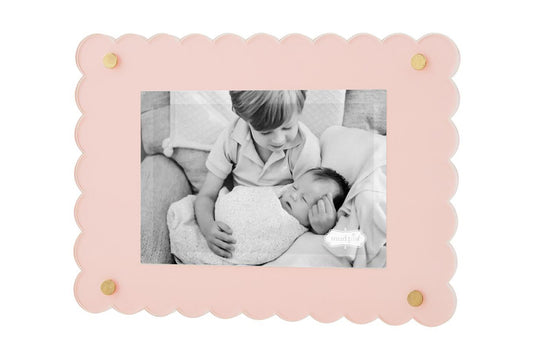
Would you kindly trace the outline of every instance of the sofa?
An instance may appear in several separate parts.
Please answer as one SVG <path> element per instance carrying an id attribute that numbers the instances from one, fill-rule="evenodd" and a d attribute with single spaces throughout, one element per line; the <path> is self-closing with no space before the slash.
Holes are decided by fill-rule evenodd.
<path id="1" fill-rule="evenodd" d="M 209 152 L 207 147 L 188 146 L 188 141 L 177 142 L 169 145 L 169 141 L 178 133 L 175 126 L 180 120 L 175 98 L 180 94 L 167 91 L 148 91 L 141 93 L 141 262 L 155 264 L 171 264 L 175 263 L 170 251 L 170 243 L 166 219 L 168 209 L 172 203 L 188 195 L 197 193 L 206 175 L 205 161 Z M 368 132 L 386 135 L 386 92 L 382 90 L 330 90 L 326 91 L 309 91 L 305 106 L 302 121 L 320 138 L 326 129 L 332 126 L 361 129 Z M 323 237 L 308 232 L 298 238 L 289 249 L 277 259 L 264 265 L 273 266 L 308 267 L 312 266 L 345 267 L 352 266 L 346 258 L 334 256 L 322 245 Z M 226 183 L 231 188 L 231 178 L 227 178 Z M 188 116 L 190 121 L 195 121 L 194 116 Z"/>

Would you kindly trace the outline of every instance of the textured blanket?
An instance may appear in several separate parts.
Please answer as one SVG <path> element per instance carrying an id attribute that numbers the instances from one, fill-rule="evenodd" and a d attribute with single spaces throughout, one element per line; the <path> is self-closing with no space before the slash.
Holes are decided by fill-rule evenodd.
<path id="1" fill-rule="evenodd" d="M 220 192 L 215 207 L 215 219 L 224 222 L 232 228 L 233 232 L 232 236 L 236 240 L 235 249 L 231 258 L 223 258 L 213 253 L 209 248 L 204 237 L 201 233 L 194 215 L 194 201 L 196 196 L 190 195 L 171 205 L 168 212 L 167 221 L 170 235 L 171 251 L 174 256 L 185 264 L 209 264 L 213 265 L 232 264 L 258 265 L 272 261 L 285 252 L 300 235 L 308 230 L 282 208 L 275 190 L 269 187 L 253 187 L 237 186 L 230 193 L 226 190 Z"/>

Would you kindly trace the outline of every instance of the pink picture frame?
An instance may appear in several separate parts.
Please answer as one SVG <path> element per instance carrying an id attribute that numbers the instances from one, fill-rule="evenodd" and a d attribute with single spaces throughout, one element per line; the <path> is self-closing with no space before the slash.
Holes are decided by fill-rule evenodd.
<path id="1" fill-rule="evenodd" d="M 246 39 L 233 35 L 223 35 L 212 40 L 201 35 L 191 35 L 181 39 L 164 34 L 147 39 L 133 34 L 114 39 L 103 35 L 91 35 L 80 43 L 75 57 L 82 76 L 76 90 L 76 101 L 82 114 L 76 129 L 76 141 L 82 153 L 75 168 L 75 178 L 81 193 L 75 207 L 75 217 L 81 232 L 75 243 L 74 254 L 80 270 L 74 286 L 76 300 L 86 311 L 98 313 L 111 308 L 129 314 L 145 310 L 159 317 L 177 311 L 186 316 L 197 317 L 209 312 L 221 318 L 229 318 L 243 313 L 253 319 L 263 319 L 275 315 L 290 322 L 310 316 L 321 322 L 331 322 L 344 317 L 356 323 L 366 323 L 379 318 L 394 326 L 414 319 L 423 325 L 434 326 L 446 322 L 455 311 L 456 297 L 449 283 L 455 271 L 456 258 L 450 241 L 456 229 L 456 215 L 450 200 L 457 188 L 457 174 L 450 160 L 458 147 L 458 136 L 451 119 L 458 106 L 458 92 L 452 78 L 459 64 L 459 53 L 453 41 L 436 33 L 416 40 L 404 35 L 393 35 L 382 40 L 369 35 L 357 35 L 348 40 L 332 34 L 324 35 L 313 40 L 301 35 L 289 35 L 279 40 L 265 33 Z M 140 167 L 138 150 L 141 146 L 139 109 L 141 90 L 311 89 L 385 89 L 387 94 L 387 265 L 385 269 L 248 267 L 242 266 L 185 266 L 140 264 Z"/>

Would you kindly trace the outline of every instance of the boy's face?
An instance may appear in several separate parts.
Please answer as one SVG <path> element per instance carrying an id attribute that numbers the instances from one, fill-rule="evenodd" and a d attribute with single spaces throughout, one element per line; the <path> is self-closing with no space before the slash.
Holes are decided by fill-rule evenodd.
<path id="1" fill-rule="evenodd" d="M 269 150 L 273 152 L 282 150 L 286 144 L 294 140 L 298 132 L 298 115 L 295 114 L 281 126 L 273 130 L 261 131 L 256 131 L 250 124 L 249 126 L 254 142 L 261 147 Z"/>
<path id="2" fill-rule="evenodd" d="M 281 205 L 285 210 L 299 221 L 304 227 L 309 227 L 309 220 L 308 215 L 310 210 L 318 201 L 329 193 L 334 197 L 338 194 L 339 190 L 338 186 L 333 180 L 321 179 L 316 179 L 313 173 L 306 173 L 298 178 L 282 195 L 280 198 Z"/>

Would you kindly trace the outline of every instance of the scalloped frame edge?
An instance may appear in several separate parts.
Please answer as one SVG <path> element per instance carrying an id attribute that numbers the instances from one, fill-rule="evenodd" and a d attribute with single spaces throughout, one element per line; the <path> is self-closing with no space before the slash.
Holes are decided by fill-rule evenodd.
<path id="1" fill-rule="evenodd" d="M 456 295 L 449 283 L 456 270 L 456 256 L 450 241 L 457 229 L 457 216 L 450 202 L 457 188 L 457 172 L 450 159 L 458 148 L 458 134 L 451 120 L 459 105 L 459 95 L 452 78 L 459 66 L 459 52 L 451 40 L 441 34 L 428 34 L 417 41 L 403 34 L 391 35 L 382 40 L 367 34 L 356 35 L 347 40 L 335 34 L 324 34 L 313 40 L 300 34 L 291 34 L 279 39 L 267 34 L 256 34 L 247 39 L 225 33 L 212 40 L 200 34 L 191 34 L 181 39 L 165 34 L 158 34 L 150 38 L 129 34 L 117 38 L 96 34 L 82 40 L 76 53 L 76 62 L 82 76 L 76 88 L 76 102 L 82 114 L 76 126 L 75 138 L 81 153 L 75 168 L 75 180 L 81 192 L 75 206 L 75 220 L 81 231 L 75 243 L 74 256 L 80 270 L 74 285 L 75 298 L 88 312 L 101 312 L 110 308 L 129 315 L 144 310 L 158 317 L 176 311 L 188 317 L 198 317 L 209 312 L 222 319 L 244 314 L 252 319 L 264 319 L 275 315 L 287 321 L 297 321 L 309 316 L 320 322 L 332 322 L 344 317 L 353 322 L 363 324 L 379 318 L 385 323 L 397 325 L 413 319 L 427 326 L 441 325 L 452 316 L 456 306 Z M 388 226 L 394 232 L 389 239 L 388 265 L 386 269 L 286 268 L 268 268 L 268 274 L 259 268 L 203 266 L 135 265 L 131 258 L 139 254 L 138 241 L 127 241 L 115 222 L 106 222 L 102 217 L 112 213 L 98 193 L 110 194 L 120 181 L 102 182 L 88 172 L 114 169 L 140 173 L 139 166 L 110 156 L 108 163 L 100 144 L 139 149 L 140 139 L 135 135 L 140 119 L 133 126 L 124 120 L 139 110 L 131 101 L 140 90 L 159 89 L 193 89 L 263 88 L 385 88 L 388 92 L 388 171 L 392 170 L 395 178 L 388 178 Z M 425 192 L 412 200 L 416 206 L 438 210 L 434 218 L 426 217 L 416 208 L 409 214 L 433 221 L 431 225 L 441 231 L 429 242 L 404 238 L 406 229 L 398 231 L 405 213 L 392 217 L 399 207 L 396 188 L 411 175 L 425 176 L 426 184 L 418 180 Z M 323 278 L 331 280 L 334 274 L 337 284 L 327 287 L 336 294 L 330 300 L 306 286 L 303 291 L 312 298 L 298 297 L 292 299 L 282 294 L 293 281 L 321 276 L 320 288 L 327 286 Z M 216 279 L 236 278 L 229 287 L 236 287 L 236 294 L 215 287 L 210 300 L 195 295 L 193 279 L 206 282 L 214 272 Z M 236 65 L 228 71 L 233 77 L 217 76 L 217 69 L 201 68 L 211 61 L 202 57 L 208 53 Z M 268 70 L 251 83 L 245 79 L 251 70 L 236 59 L 239 54 L 250 55 L 249 62 L 260 63 Z M 117 194 L 113 199 L 139 207 L 140 192 L 131 197 L 139 178 L 133 177 L 124 193 Z M 283 274 L 290 276 L 269 293 L 260 290 L 273 285 L 272 278 L 261 289 L 251 283 L 258 275 L 263 278 Z M 422 71 L 411 70 L 408 55 L 422 53 L 428 56 L 428 66 Z M 424 303 L 415 309 L 407 304 L 406 297 L 412 288 L 424 292 Z M 99 292 L 99 282 L 109 278 L 117 280 L 117 291 L 111 297 Z M 101 65 L 101 59 L 109 50 L 119 55 L 118 67 L 110 71 Z M 125 76 L 138 69 L 155 76 L 153 82 L 135 72 L 134 90 L 125 89 Z M 304 61 L 311 70 L 323 63 L 325 76 L 309 77 L 309 73 L 297 70 L 298 61 Z M 110 135 L 122 133 L 124 123 L 131 136 L 113 142 L 106 136 L 98 141 L 99 130 L 109 129 Z M 162 298 L 170 290 L 154 284 L 154 278 L 162 278 L 165 284 L 180 277 L 172 295 Z M 407 154 L 422 162 L 430 174 L 406 166 Z M 403 129 L 398 123 L 408 124 L 405 117 L 413 114 L 413 104 L 418 104 L 414 116 L 418 128 Z M 408 251 L 421 246 L 429 254 L 430 260 L 410 257 Z M 340 290 L 347 282 L 366 292 L 362 297 Z M 427 146 L 434 152 L 419 156 L 414 144 L 407 145 L 405 139 Z M 282 61 L 262 62 L 267 50 L 286 57 Z M 235 284 L 239 279 L 249 291 L 255 288 L 262 296 L 245 293 Z M 274 308 L 269 301 L 273 292 L 285 299 Z M 199 86 L 193 77 L 202 69 L 206 73 Z M 181 66 L 192 65 L 193 73 L 188 76 Z M 123 222 L 136 218 L 133 212 L 123 215 Z M 167 55 L 180 66 L 172 67 L 163 55 Z M 421 225 L 419 236 L 428 235 L 428 229 Z M 131 268 L 143 278 L 132 279 Z M 400 172 L 401 168 L 414 170 L 410 175 Z M 278 67 L 280 63 L 289 67 L 284 73 Z M 422 116 L 433 115 L 432 120 L 424 122 Z M 124 231 L 132 235 L 139 226 Z M 215 303 L 213 298 L 223 298 L 223 304 Z M 136 108 L 125 111 L 119 104 Z M 387 302 L 394 293 L 397 302 Z M 406 84 L 406 79 L 412 80 L 416 86 Z M 184 81 L 176 88 L 176 78 Z M 102 79 L 107 79 L 106 88 L 102 87 Z M 231 305 L 228 299 L 237 300 L 237 304 Z M 341 298 L 345 293 L 351 304 Z M 198 63 L 182 61 L 185 57 Z M 115 236 L 105 235 L 109 229 Z M 116 256 L 125 247 L 126 253 Z M 430 137 L 421 140 L 418 135 Z M 153 69 L 154 60 L 159 68 Z M 395 208 L 389 206 L 391 198 Z"/>

